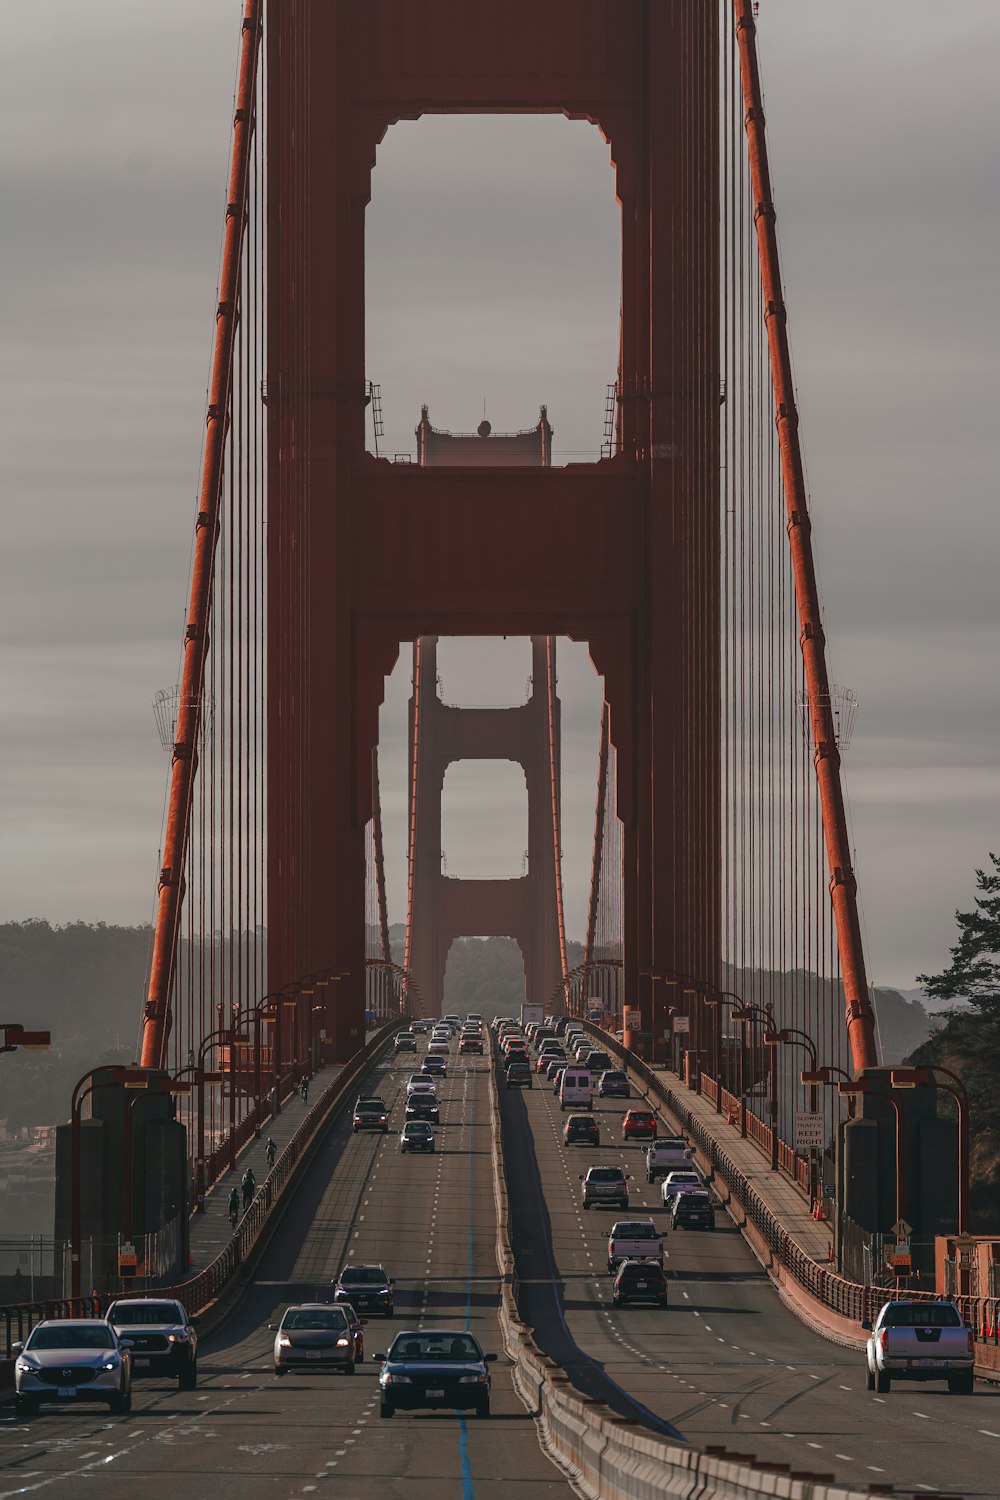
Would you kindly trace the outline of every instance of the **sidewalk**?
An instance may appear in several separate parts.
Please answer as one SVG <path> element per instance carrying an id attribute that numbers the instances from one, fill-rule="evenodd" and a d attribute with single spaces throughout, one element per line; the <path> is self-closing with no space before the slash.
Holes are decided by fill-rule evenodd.
<path id="1" fill-rule="evenodd" d="M 342 1068 L 341 1063 L 319 1069 L 310 1082 L 308 1103 L 304 1104 L 297 1093 L 290 1094 L 283 1104 L 279 1115 L 262 1124 L 260 1137 L 249 1142 L 238 1156 L 236 1168 L 225 1172 L 207 1192 L 204 1200 L 205 1212 L 192 1215 L 190 1222 L 189 1237 L 192 1272 L 204 1269 L 227 1245 L 233 1234 L 228 1214 L 228 1197 L 233 1186 L 239 1187 L 244 1171 L 251 1166 L 259 1189 L 267 1176 L 266 1143 L 269 1135 L 277 1145 L 277 1159 L 305 1116 L 333 1086 Z"/>
<path id="2" fill-rule="evenodd" d="M 751 1140 L 742 1138 L 738 1124 L 729 1126 L 725 1112 L 717 1115 L 714 1102 L 690 1089 L 669 1070 L 661 1065 L 654 1065 L 653 1070 L 669 1092 L 676 1107 L 673 1113 L 691 1114 L 712 1137 L 770 1209 L 782 1227 L 807 1256 L 823 1266 L 828 1263 L 833 1236 L 830 1224 L 813 1219 L 809 1204 L 801 1192 L 782 1170 L 771 1171 L 767 1160 Z"/>

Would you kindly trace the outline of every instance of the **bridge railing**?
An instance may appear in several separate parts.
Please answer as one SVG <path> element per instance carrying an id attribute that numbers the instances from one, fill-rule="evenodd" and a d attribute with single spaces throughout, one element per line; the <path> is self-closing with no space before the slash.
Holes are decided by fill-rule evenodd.
<path id="1" fill-rule="evenodd" d="M 271 1169 L 225 1247 L 214 1260 L 192 1277 L 171 1286 L 155 1288 L 157 1296 L 174 1297 L 183 1303 L 189 1315 L 204 1318 L 232 1286 L 240 1272 L 252 1262 L 255 1251 L 271 1224 L 275 1209 L 282 1206 L 302 1164 L 332 1115 L 344 1106 L 359 1079 L 400 1028 L 409 1023 L 401 1017 L 381 1028 L 350 1060 L 306 1114 Z M 103 1315 L 112 1302 L 123 1292 L 91 1294 L 77 1299 L 44 1300 L 0 1307 L 0 1389 L 9 1383 L 10 1369 L 3 1364 L 11 1359 L 11 1344 L 24 1341 L 34 1326 L 45 1319 Z"/>

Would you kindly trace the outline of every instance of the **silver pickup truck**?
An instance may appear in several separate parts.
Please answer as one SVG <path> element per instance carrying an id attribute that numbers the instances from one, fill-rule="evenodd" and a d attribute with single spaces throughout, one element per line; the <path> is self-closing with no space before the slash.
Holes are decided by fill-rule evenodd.
<path id="1" fill-rule="evenodd" d="M 614 1273 L 619 1264 L 625 1260 L 654 1261 L 662 1267 L 663 1253 L 660 1231 L 652 1220 L 637 1221 L 618 1221 L 613 1225 L 609 1236 L 607 1265 L 609 1273 Z"/>
<path id="2" fill-rule="evenodd" d="M 650 1142 L 645 1154 L 647 1182 L 652 1183 L 659 1177 L 668 1175 L 672 1171 L 691 1168 L 693 1164 L 694 1150 L 683 1136 L 665 1137 L 661 1136 Z"/>
<path id="3" fill-rule="evenodd" d="M 873 1325 L 866 1321 L 861 1327 L 870 1331 L 866 1349 L 867 1388 L 884 1394 L 889 1391 L 893 1380 L 946 1380 L 950 1393 L 971 1394 L 974 1388 L 974 1351 L 972 1331 L 964 1322 L 958 1308 L 953 1303 L 897 1300 L 884 1303 Z"/>

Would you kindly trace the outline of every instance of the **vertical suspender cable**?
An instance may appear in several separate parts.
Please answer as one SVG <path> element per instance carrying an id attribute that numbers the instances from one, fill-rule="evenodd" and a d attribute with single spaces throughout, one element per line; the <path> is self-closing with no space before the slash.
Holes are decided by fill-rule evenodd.
<path id="1" fill-rule="evenodd" d="M 227 414 L 230 397 L 237 300 L 245 222 L 250 150 L 253 132 L 257 64 L 261 33 L 261 0 L 245 0 L 222 266 L 189 604 L 163 857 L 158 890 L 156 926 L 144 1018 L 141 1063 L 149 1068 L 163 1066 L 169 1025 L 169 1001 L 176 954 L 184 870 L 202 713 L 202 699 L 223 471 Z"/>
<path id="2" fill-rule="evenodd" d="M 752 0 L 735 0 L 737 35 L 762 289 L 765 304 L 771 369 L 795 581 L 815 763 L 845 993 L 847 1027 L 853 1065 L 858 1070 L 878 1064 L 874 1020 L 869 999 L 857 902 L 856 882 L 851 862 L 838 750 L 830 696 L 798 428 L 766 146 L 763 107 L 756 50 Z"/>

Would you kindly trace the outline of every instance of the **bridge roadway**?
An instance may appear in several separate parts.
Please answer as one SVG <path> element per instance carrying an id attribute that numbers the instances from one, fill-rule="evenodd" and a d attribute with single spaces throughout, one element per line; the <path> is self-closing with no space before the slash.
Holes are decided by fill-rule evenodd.
<path id="1" fill-rule="evenodd" d="M 198 1391 L 184 1394 L 165 1382 L 137 1381 L 132 1415 L 111 1418 L 104 1408 L 47 1409 L 31 1423 L 17 1422 L 10 1406 L 0 1409 L 0 1500 L 46 1491 L 53 1500 L 77 1500 L 84 1492 L 109 1500 L 133 1500 L 145 1485 L 160 1487 L 166 1479 L 191 1500 L 261 1500 L 332 1493 L 404 1500 L 493 1500 L 516 1493 L 518 1500 L 568 1500 L 572 1491 L 539 1448 L 534 1424 L 515 1395 L 499 1341 L 487 1058 L 452 1059 L 448 1081 L 441 1085 L 442 1119 L 435 1155 L 398 1155 L 406 1077 L 414 1068 L 413 1053 L 372 1073 L 371 1090 L 383 1092 L 392 1109 L 390 1134 L 352 1133 L 347 1119 L 337 1123 L 320 1149 L 258 1268 L 255 1281 L 227 1326 L 200 1345 Z M 354 1376 L 274 1377 L 268 1326 L 288 1302 L 327 1295 L 330 1281 L 347 1260 L 383 1260 L 397 1281 L 395 1320 L 371 1320 L 365 1330 L 367 1358 Z M 485 1349 L 497 1351 L 490 1421 L 426 1412 L 379 1421 L 374 1355 L 402 1328 L 415 1326 L 466 1326 L 467 1321 Z"/>
<path id="2" fill-rule="evenodd" d="M 651 1217 L 664 1226 L 659 1184 L 647 1185 L 641 1145 L 622 1142 L 621 1121 L 629 1100 L 595 1100 L 594 1112 L 601 1125 L 601 1148 L 562 1145 L 564 1119 L 553 1093 L 536 1078 L 531 1091 L 499 1091 L 506 1162 L 517 1159 L 522 1176 L 537 1168 L 547 1211 L 568 1334 L 625 1390 L 699 1446 L 711 1444 L 835 1476 L 843 1484 L 893 1483 L 905 1490 L 994 1497 L 1000 1494 L 1000 1388 L 980 1381 L 970 1398 L 949 1394 L 943 1383 L 895 1385 L 885 1398 L 865 1390 L 864 1355 L 815 1336 L 784 1306 L 739 1232 L 723 1211 L 718 1213 L 715 1233 L 671 1231 L 665 1244 L 671 1308 L 613 1308 L 606 1266 L 607 1235 L 618 1210 L 582 1210 L 579 1174 L 595 1161 L 619 1164 L 632 1174 L 629 1217 Z M 565 1344 L 558 1328 L 542 1316 L 535 1337 L 557 1359 Z M 540 1276 L 536 1246 L 528 1257 L 518 1254 L 519 1273 L 528 1278 Z"/>

